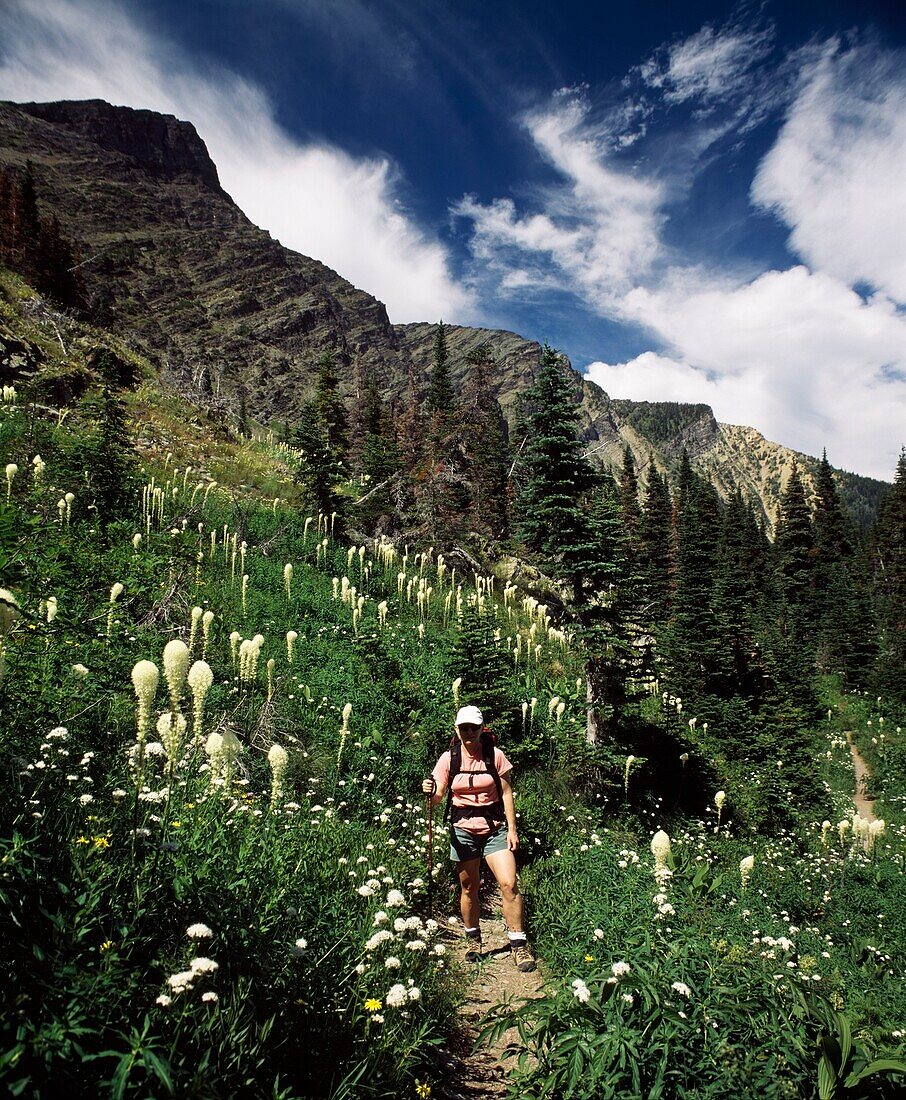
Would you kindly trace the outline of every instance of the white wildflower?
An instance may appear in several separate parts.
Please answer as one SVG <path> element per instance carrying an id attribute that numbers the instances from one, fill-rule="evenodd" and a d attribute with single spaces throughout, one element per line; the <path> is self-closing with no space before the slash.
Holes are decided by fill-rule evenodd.
<path id="1" fill-rule="evenodd" d="M 193 975 L 210 974 L 214 972 L 218 969 L 219 964 L 215 961 L 205 957 L 196 957 L 189 962 L 190 970 Z"/>
<path id="2" fill-rule="evenodd" d="M 375 951 L 382 943 L 393 939 L 393 935 L 388 929 L 380 929 L 369 938 L 365 944 L 365 950 L 369 951 Z"/>

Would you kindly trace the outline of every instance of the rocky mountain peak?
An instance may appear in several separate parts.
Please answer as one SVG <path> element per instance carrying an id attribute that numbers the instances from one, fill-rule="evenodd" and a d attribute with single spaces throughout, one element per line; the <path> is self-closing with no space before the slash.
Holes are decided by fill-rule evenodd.
<path id="1" fill-rule="evenodd" d="M 160 179 L 174 179 L 180 176 L 191 176 L 222 195 L 218 172 L 204 143 L 191 123 L 149 110 L 112 105 L 102 100 L 18 104 L 19 109 L 53 124 L 67 128 L 89 139 L 102 149 L 130 157 L 148 173 Z"/>

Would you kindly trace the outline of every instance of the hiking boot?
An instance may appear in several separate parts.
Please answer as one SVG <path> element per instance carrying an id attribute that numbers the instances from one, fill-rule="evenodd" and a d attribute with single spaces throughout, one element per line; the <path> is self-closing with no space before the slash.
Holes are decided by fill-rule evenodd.
<path id="1" fill-rule="evenodd" d="M 520 972 L 530 972 L 536 970 L 536 963 L 530 951 L 525 943 L 520 943 L 516 945 L 511 945 L 511 952 L 515 966 Z"/>
<path id="2" fill-rule="evenodd" d="M 477 962 L 481 958 L 482 950 L 482 941 L 480 931 L 466 933 L 467 947 L 464 959 L 468 962 Z"/>

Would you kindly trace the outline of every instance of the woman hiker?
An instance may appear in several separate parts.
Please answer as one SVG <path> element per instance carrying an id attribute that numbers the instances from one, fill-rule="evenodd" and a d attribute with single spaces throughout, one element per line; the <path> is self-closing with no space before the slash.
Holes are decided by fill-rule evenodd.
<path id="1" fill-rule="evenodd" d="M 515 964 L 520 971 L 534 971 L 535 962 L 528 948 L 524 926 L 524 906 L 517 882 L 515 852 L 519 846 L 513 791 L 510 781 L 511 764 L 484 728 L 483 714 L 476 706 L 465 706 L 458 711 L 455 720 L 456 735 L 450 749 L 441 755 L 430 777 L 423 780 L 422 789 L 435 806 L 441 802 L 449 785 L 451 794 L 451 842 L 450 859 L 457 863 L 461 889 L 460 908 L 469 945 L 466 960 L 475 961 L 480 957 L 482 944 L 479 922 L 480 863 L 483 856 L 499 884 L 511 953 Z"/>

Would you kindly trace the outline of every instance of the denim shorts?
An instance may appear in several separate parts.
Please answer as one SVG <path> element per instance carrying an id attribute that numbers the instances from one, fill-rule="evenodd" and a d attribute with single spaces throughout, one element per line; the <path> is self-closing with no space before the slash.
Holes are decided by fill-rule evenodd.
<path id="1" fill-rule="evenodd" d="M 507 850 L 507 825 L 505 822 L 495 831 L 477 834 L 455 826 L 451 826 L 451 838 L 450 859 L 455 862 L 465 862 Z"/>

